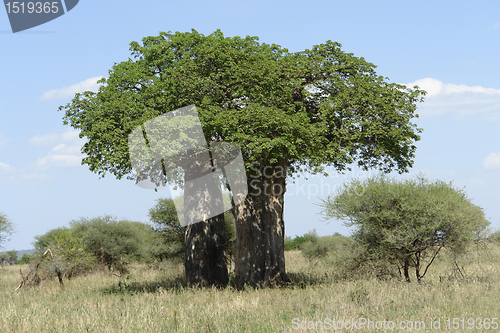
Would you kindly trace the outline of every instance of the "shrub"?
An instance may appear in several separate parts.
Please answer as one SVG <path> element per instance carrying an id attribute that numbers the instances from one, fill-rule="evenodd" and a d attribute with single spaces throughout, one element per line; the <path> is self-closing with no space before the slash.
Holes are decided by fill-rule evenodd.
<path id="1" fill-rule="evenodd" d="M 32 256 L 27 253 L 24 253 L 20 260 L 19 259 L 18 264 L 23 265 L 23 264 L 27 264 L 32 260 Z"/>
<path id="2" fill-rule="evenodd" d="M 310 260 L 315 259 L 324 258 L 328 255 L 333 255 L 336 251 L 349 252 L 350 250 L 349 246 L 353 245 L 352 244 L 352 240 L 348 237 L 346 237 L 338 233 L 332 236 L 318 236 L 315 230 L 305 235 L 308 241 L 303 244 L 301 250 L 303 255 Z"/>
<path id="3" fill-rule="evenodd" d="M 285 241 L 284 246 L 285 246 L 285 250 L 294 250 L 298 249 L 300 250 L 302 245 L 310 240 L 304 236 L 294 236 L 296 237 L 292 239 L 291 237 L 285 237 Z"/>
<path id="4" fill-rule="evenodd" d="M 96 260 L 94 256 L 84 248 L 83 237 L 77 233 L 74 229 L 62 228 L 51 231 L 47 237 L 42 237 L 45 243 L 46 248 L 40 248 L 32 258 L 32 264 L 39 260 L 40 256 L 44 253 L 46 249 L 50 248 L 53 254 L 53 258 L 46 256 L 40 265 L 40 274 L 42 278 L 48 278 L 60 274 L 68 278 L 87 272 L 93 267 Z"/>
<path id="5" fill-rule="evenodd" d="M 125 221 L 118 221 L 109 216 L 104 216 L 91 219 L 81 219 L 77 221 L 72 221 L 71 225 L 78 234 L 82 235 L 83 245 L 86 251 L 94 256 L 100 264 L 104 265 L 110 270 L 116 270 L 122 274 L 127 272 L 127 265 L 132 261 L 137 261 L 141 259 L 140 234 L 137 227 L 133 225 L 133 222 Z"/>
<path id="6" fill-rule="evenodd" d="M 448 249 L 456 255 L 465 253 L 470 243 L 483 240 L 487 235 L 490 222 L 485 218 L 483 209 L 473 204 L 464 191 L 442 181 L 430 181 L 420 174 L 414 179 L 398 181 L 381 174 L 363 182 L 355 179 L 348 182 L 333 196 L 329 196 L 321 205 L 326 219 L 337 219 L 344 220 L 344 226 L 355 228 L 353 238 L 365 252 L 362 257 L 383 266 L 389 262 L 398 270 L 402 270 L 406 281 L 410 282 L 409 268 L 414 266 L 417 282 L 423 278 L 441 249 Z"/>
<path id="7" fill-rule="evenodd" d="M 49 247 L 54 255 L 53 262 L 47 257 L 40 266 L 50 275 L 54 272 L 61 272 L 68 277 L 82 273 L 90 269 L 96 264 L 101 264 L 110 270 L 115 270 L 121 273 L 126 273 L 128 263 L 136 261 L 149 263 L 166 257 L 169 250 L 161 236 L 156 233 L 151 226 L 140 222 L 120 221 L 108 216 L 89 219 L 83 218 L 70 222 L 70 228 L 64 227 L 51 230 L 44 235 L 36 236 L 34 245 L 37 252 L 35 256 L 36 261 Z"/>

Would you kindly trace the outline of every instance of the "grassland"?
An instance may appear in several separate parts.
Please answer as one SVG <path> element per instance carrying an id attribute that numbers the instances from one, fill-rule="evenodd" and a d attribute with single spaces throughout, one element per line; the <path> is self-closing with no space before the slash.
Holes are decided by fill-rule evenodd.
<path id="1" fill-rule="evenodd" d="M 407 324 L 424 321 L 426 327 L 410 331 L 428 332 L 499 331 L 491 329 L 479 329 L 476 320 L 472 331 L 468 329 L 467 318 L 500 318 L 500 247 L 491 243 L 487 250 L 475 251 L 459 262 L 464 278 L 453 268 L 445 252 L 431 268 L 424 283 L 408 283 L 396 280 L 358 279 L 338 279 L 338 268 L 327 260 L 310 261 L 304 258 L 299 250 L 286 252 L 287 269 L 295 284 L 286 288 L 237 291 L 230 287 L 223 289 L 191 289 L 184 286 L 182 278 L 182 264 L 164 263 L 159 268 L 142 265 L 133 266 L 129 275 L 118 277 L 105 271 L 99 271 L 65 281 L 66 291 L 60 291 L 57 279 L 45 281 L 38 287 L 14 292 L 20 281 L 19 268 L 27 270 L 27 266 L 9 266 L 0 268 L 0 332 L 260 332 L 347 331 L 327 329 L 329 320 L 357 321 L 359 328 L 359 318 L 367 318 L 376 323 L 386 321 L 386 329 L 360 328 L 357 332 L 406 332 L 410 329 L 399 329 L 400 320 Z M 447 329 L 447 318 L 465 319 L 458 329 Z M 430 329 L 430 322 L 440 319 L 440 329 Z M 390 329 L 388 320 L 396 323 L 394 329 Z M 318 329 L 301 329 L 314 324 Z"/>

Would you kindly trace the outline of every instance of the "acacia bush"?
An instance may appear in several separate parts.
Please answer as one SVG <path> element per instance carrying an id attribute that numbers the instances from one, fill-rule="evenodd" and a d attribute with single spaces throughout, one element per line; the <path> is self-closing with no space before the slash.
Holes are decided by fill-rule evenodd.
<path id="1" fill-rule="evenodd" d="M 4 266 L 8 261 L 8 257 L 6 253 L 0 253 L 0 266 Z"/>
<path id="2" fill-rule="evenodd" d="M 0 253 L 0 262 L 1 266 L 4 266 L 6 264 L 10 265 L 14 265 L 18 263 L 17 255 L 17 251 L 13 250 L 2 253 Z"/>
<path id="3" fill-rule="evenodd" d="M 90 219 L 81 219 L 70 223 L 71 227 L 83 238 L 83 245 L 85 249 L 96 257 L 98 262 L 106 267 L 110 270 L 116 270 L 124 274 L 127 270 L 127 265 L 132 262 L 151 262 L 156 259 L 160 259 L 166 255 L 167 249 L 161 239 L 154 231 L 151 226 L 142 223 L 123 220 L 119 221 L 110 216 L 106 216 Z"/>
<path id="4" fill-rule="evenodd" d="M 496 231 L 491 233 L 488 238 L 489 241 L 498 244 L 500 244 L 500 230 L 498 230 Z"/>
<path id="5" fill-rule="evenodd" d="M 40 273 L 42 278 L 46 278 L 61 275 L 70 278 L 74 276 L 86 273 L 92 269 L 96 261 L 95 256 L 84 248 L 83 239 L 74 229 L 64 228 L 59 228 L 51 232 L 50 237 L 47 241 L 46 247 L 51 249 L 54 258 L 46 256 L 40 266 Z M 38 254 L 43 254 L 46 249 L 40 247 Z M 33 259 L 38 260 L 39 256 L 34 256 Z"/>
<path id="6" fill-rule="evenodd" d="M 465 253 L 471 243 L 485 240 L 488 233 L 489 221 L 485 218 L 483 209 L 473 204 L 464 191 L 440 180 L 431 181 L 420 175 L 412 179 L 398 181 L 382 174 L 364 181 L 353 179 L 340 188 L 335 196 L 329 196 L 322 204 L 324 216 L 328 219 L 343 219 L 345 227 L 354 227 L 353 238 L 360 250 L 357 260 L 358 266 L 377 269 L 381 275 L 387 274 L 392 275 L 396 270 L 410 283 L 409 269 L 414 267 L 417 280 L 421 280 L 442 249 L 447 249 L 456 256 Z"/>
<path id="7" fill-rule="evenodd" d="M 132 262 L 144 262 L 149 263 L 166 257 L 168 250 L 162 238 L 149 225 L 142 223 L 116 219 L 110 216 L 91 218 L 83 218 L 69 222 L 71 227 L 63 227 L 54 229 L 41 236 L 36 236 L 34 245 L 37 252 L 32 257 L 31 264 L 35 263 L 49 247 L 54 255 L 53 261 L 49 256 L 45 258 L 40 266 L 41 273 L 46 277 L 59 273 L 69 277 L 87 272 L 97 265 L 102 265 L 112 271 L 116 271 L 122 274 L 126 272 L 128 264 Z"/>
<path id="8" fill-rule="evenodd" d="M 19 258 L 18 264 L 23 265 L 23 264 L 27 264 L 32 261 L 32 256 L 30 254 L 26 253 L 24 253 L 21 258 L 20 260 Z"/>

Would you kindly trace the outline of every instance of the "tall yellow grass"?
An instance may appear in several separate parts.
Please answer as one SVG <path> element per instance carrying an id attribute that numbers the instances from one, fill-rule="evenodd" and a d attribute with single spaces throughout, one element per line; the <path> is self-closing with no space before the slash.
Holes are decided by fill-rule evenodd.
<path id="1" fill-rule="evenodd" d="M 27 267 L 13 266 L 0 268 L 0 332 L 259 332 L 346 331 L 330 329 L 327 324 L 333 320 L 358 321 L 362 317 L 375 322 L 392 321 L 397 325 L 394 329 L 361 328 L 357 332 L 405 332 L 410 330 L 397 328 L 400 322 L 411 323 L 423 321 L 426 329 L 412 330 L 422 332 L 495 331 L 482 329 L 467 330 L 468 318 L 500 318 L 500 247 L 490 244 L 488 251 L 475 252 L 458 262 L 466 278 L 456 272 L 445 254 L 431 267 L 424 283 L 408 283 L 396 280 L 354 279 L 335 280 L 337 267 L 330 266 L 324 261 L 308 261 L 297 251 L 286 252 L 287 269 L 294 280 L 294 286 L 286 288 L 237 291 L 230 287 L 223 289 L 191 289 L 184 286 L 182 280 L 182 265 L 172 263 L 162 266 L 162 270 L 142 265 L 133 266 L 130 275 L 119 277 L 100 270 L 65 282 L 65 293 L 60 290 L 57 279 L 45 281 L 38 287 L 14 292 L 20 281 L 19 267 L 27 271 Z M 465 319 L 459 329 L 447 329 L 447 318 Z M 440 330 L 430 329 L 430 322 L 440 320 Z"/>

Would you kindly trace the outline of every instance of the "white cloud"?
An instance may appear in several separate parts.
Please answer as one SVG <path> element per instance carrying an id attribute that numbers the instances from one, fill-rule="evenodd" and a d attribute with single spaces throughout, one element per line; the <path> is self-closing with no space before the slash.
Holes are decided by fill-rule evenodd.
<path id="1" fill-rule="evenodd" d="M 50 180 L 54 178 L 49 175 L 29 171 L 25 169 L 19 169 L 12 166 L 8 164 L 0 162 L 0 184 L 15 185 L 28 185 L 39 184 Z"/>
<path id="2" fill-rule="evenodd" d="M 86 140 L 79 138 L 79 131 L 69 129 L 66 131 L 46 134 L 33 137 L 28 141 L 28 145 L 33 146 L 41 146 L 35 150 L 38 151 L 41 149 L 45 151 L 45 156 L 40 157 L 35 161 L 31 163 L 24 168 L 15 168 L 5 163 L 0 162 L 0 184 L 23 185 L 29 185 L 38 184 L 55 180 L 56 178 L 48 172 L 51 169 L 61 167 L 70 167 L 80 165 L 81 161 L 84 156 L 81 152 L 81 149 Z"/>
<path id="3" fill-rule="evenodd" d="M 44 135 L 38 135 L 29 139 L 28 141 L 28 145 L 33 146 L 52 145 L 62 141 L 65 142 L 71 142 L 75 143 L 80 141 L 79 135 L 80 131 L 74 130 L 69 129 L 62 133 L 51 133 Z"/>
<path id="4" fill-rule="evenodd" d="M 44 135 L 40 135 L 33 137 L 28 140 L 28 145 L 33 146 L 39 146 L 53 144 L 59 141 L 61 136 L 60 134 L 56 133 L 52 133 L 50 134 Z"/>
<path id="5" fill-rule="evenodd" d="M 84 155 L 80 154 L 80 147 L 71 147 L 64 144 L 60 144 L 52 149 L 46 157 L 40 158 L 36 161 L 36 166 L 45 168 L 50 167 L 61 167 L 76 166 L 81 164 L 81 161 Z"/>
<path id="6" fill-rule="evenodd" d="M 496 29 L 496 28 L 500 28 L 500 22 L 498 22 L 494 23 L 491 27 L 491 28 Z"/>
<path id="7" fill-rule="evenodd" d="M 454 94 L 473 93 L 491 95 L 500 95 L 500 89 L 489 88 L 485 88 L 481 86 L 471 86 L 452 84 L 444 84 L 439 80 L 431 78 L 425 78 L 416 81 L 412 83 L 406 84 L 408 87 L 412 87 L 416 85 L 427 92 L 426 98 L 437 95 L 442 94 Z"/>
<path id="8" fill-rule="evenodd" d="M 443 87 L 443 83 L 440 81 L 436 79 L 430 78 L 423 78 L 425 79 L 420 79 L 412 83 L 410 83 L 406 84 L 407 87 L 412 88 L 417 85 L 420 89 L 427 91 L 427 97 L 434 95 L 436 95 L 442 92 Z"/>
<path id="9" fill-rule="evenodd" d="M 459 117 L 470 116 L 480 116 L 490 120 L 500 120 L 500 89 L 488 88 L 480 86 L 470 86 L 459 84 L 460 85 L 449 83 L 445 84 L 439 80 L 431 78 L 423 78 L 412 83 L 406 84 L 409 88 L 417 85 L 421 89 L 427 91 L 425 101 L 418 106 L 418 113 L 422 116 L 434 116 L 446 113 L 449 113 Z"/>
<path id="10" fill-rule="evenodd" d="M 6 137 L 0 134 L 0 147 L 7 145 L 8 142 L 10 142 L 10 138 L 6 138 Z"/>
<path id="11" fill-rule="evenodd" d="M 5 163 L 0 162 L 0 170 L 3 171 L 9 172 L 14 170 L 15 169 L 11 166 Z"/>
<path id="12" fill-rule="evenodd" d="M 20 170 L 14 169 L 7 173 L 0 173 L 0 184 L 15 185 L 33 185 L 43 183 L 54 180 L 54 177 L 50 175 L 34 172 L 28 172 L 25 170 Z"/>
<path id="13" fill-rule="evenodd" d="M 500 152 L 498 153 L 492 153 L 487 156 L 483 161 L 483 165 L 485 169 L 500 169 Z"/>
<path id="14" fill-rule="evenodd" d="M 33 137 L 28 141 L 28 145 L 35 146 L 39 146 L 52 145 L 53 147 L 48 153 L 48 154 L 43 157 L 38 158 L 34 165 L 38 168 L 66 167 L 80 165 L 81 161 L 84 156 L 81 152 L 81 149 L 86 140 L 79 138 L 79 131 L 69 129 L 67 131 L 60 133 L 50 133 L 45 135 L 41 135 Z"/>
<path id="15" fill-rule="evenodd" d="M 47 155 L 39 159 L 34 163 L 38 167 L 44 168 L 57 167 L 61 167 L 76 166 L 81 164 L 81 161 L 84 156 L 81 152 L 81 146 L 77 145 L 69 145 L 62 143 L 53 147 Z"/>
<path id="16" fill-rule="evenodd" d="M 41 100 L 50 100 L 72 98 L 77 93 L 81 93 L 86 91 L 90 91 L 97 92 L 100 84 L 97 84 L 97 81 L 104 77 L 99 75 L 99 77 L 95 77 L 87 79 L 76 84 L 69 86 L 44 92 L 40 99 Z"/>

